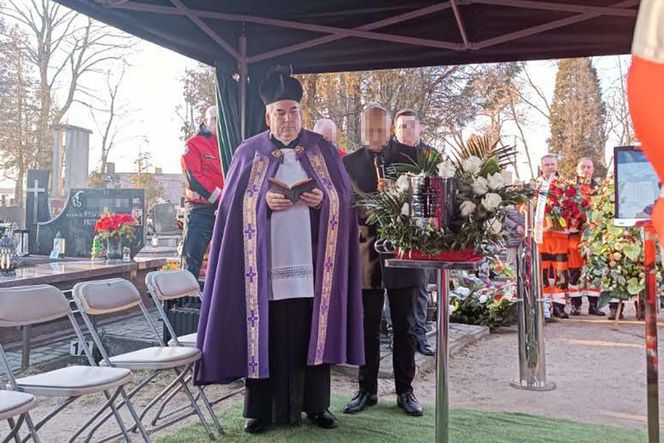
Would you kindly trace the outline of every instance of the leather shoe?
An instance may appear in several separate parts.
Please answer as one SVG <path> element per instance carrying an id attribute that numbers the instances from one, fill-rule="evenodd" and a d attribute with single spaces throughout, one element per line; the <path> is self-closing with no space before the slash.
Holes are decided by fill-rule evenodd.
<path id="1" fill-rule="evenodd" d="M 358 391 L 353 398 L 350 403 L 347 404 L 344 409 L 344 413 L 349 414 L 353 414 L 361 412 L 368 408 L 368 407 L 373 406 L 377 403 L 377 395 L 368 393 L 363 391 Z"/>
<path id="2" fill-rule="evenodd" d="M 423 416 L 423 409 L 412 391 L 408 393 L 402 394 L 397 397 L 397 404 L 407 415 L 416 416 Z"/>
<path id="3" fill-rule="evenodd" d="M 332 429 L 338 427 L 338 419 L 328 410 L 323 411 L 323 412 L 315 414 L 306 414 L 311 423 L 321 428 L 326 429 Z"/>
<path id="4" fill-rule="evenodd" d="M 434 350 L 429 343 L 425 341 L 426 342 L 419 342 L 417 346 L 417 351 L 421 354 L 427 356 L 431 356 L 435 355 L 435 351 Z"/>
<path id="5" fill-rule="evenodd" d="M 268 420 L 258 419 L 247 419 L 245 423 L 244 430 L 246 433 L 253 434 L 259 434 L 263 432 L 268 428 L 269 424 Z"/>

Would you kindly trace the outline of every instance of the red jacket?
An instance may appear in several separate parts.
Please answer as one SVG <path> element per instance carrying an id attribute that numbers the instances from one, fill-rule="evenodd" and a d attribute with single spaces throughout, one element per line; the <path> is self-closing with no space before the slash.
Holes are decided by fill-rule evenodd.
<path id="1" fill-rule="evenodd" d="M 185 201 L 200 204 L 212 204 L 217 205 L 222 192 L 223 184 L 219 150 L 216 136 L 206 129 L 204 125 L 200 125 L 198 133 L 186 141 L 184 151 L 181 158 L 181 163 L 185 181 Z"/>

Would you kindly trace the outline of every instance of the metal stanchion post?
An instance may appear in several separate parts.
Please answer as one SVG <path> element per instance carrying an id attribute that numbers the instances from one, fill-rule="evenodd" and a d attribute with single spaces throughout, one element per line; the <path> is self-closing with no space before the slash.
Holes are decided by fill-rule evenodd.
<path id="1" fill-rule="evenodd" d="M 437 276 L 438 307 L 437 324 L 436 380 L 437 393 L 435 413 L 436 414 L 435 441 L 438 443 L 447 443 L 449 439 L 449 374 L 448 361 L 449 313 L 448 288 L 447 269 L 437 269 Z"/>
<path id="2" fill-rule="evenodd" d="M 518 250 L 517 263 L 517 292 L 518 296 L 517 311 L 517 317 L 519 352 L 519 379 L 510 381 L 511 386 L 521 389 L 540 391 L 546 391 L 555 389 L 555 383 L 546 381 L 546 374 L 543 330 L 544 326 L 543 316 L 542 275 L 539 250 L 534 233 L 534 208 L 531 200 L 527 202 L 526 221 L 527 233 Z"/>
<path id="3" fill-rule="evenodd" d="M 655 240 L 656 234 L 651 223 L 647 222 L 643 227 L 642 235 L 644 246 L 644 260 L 646 276 L 645 304 L 646 354 L 647 384 L 648 437 L 649 443 L 660 443 L 659 414 L 658 360 L 657 304 L 656 263 L 656 255 Z"/>

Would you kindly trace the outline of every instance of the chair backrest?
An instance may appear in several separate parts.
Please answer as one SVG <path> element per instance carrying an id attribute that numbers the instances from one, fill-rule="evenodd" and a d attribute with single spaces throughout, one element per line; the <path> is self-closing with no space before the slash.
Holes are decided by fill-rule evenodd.
<path id="1" fill-rule="evenodd" d="M 77 283 L 73 289 L 73 296 L 79 308 L 89 315 L 95 315 L 106 314 L 123 311 L 133 308 L 141 304 L 141 297 L 139 292 L 135 286 L 129 281 L 119 278 L 113 278 L 104 280 L 92 281 Z"/>
<path id="2" fill-rule="evenodd" d="M 147 274 L 146 279 L 146 284 L 149 291 L 161 301 L 170 300 L 186 297 L 200 297 L 200 287 L 196 278 L 188 270 L 172 270 L 170 271 L 154 271 Z"/>
<path id="3" fill-rule="evenodd" d="M 49 285 L 35 285 L 0 289 L 0 327 L 11 327 L 37 324 L 64 317 L 71 313 L 68 301 L 63 293 L 56 287 Z"/>

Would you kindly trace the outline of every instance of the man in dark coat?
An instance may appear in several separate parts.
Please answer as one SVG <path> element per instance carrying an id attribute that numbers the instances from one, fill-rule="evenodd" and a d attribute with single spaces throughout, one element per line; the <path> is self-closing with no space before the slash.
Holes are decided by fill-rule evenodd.
<path id="1" fill-rule="evenodd" d="M 195 382 L 199 385 L 228 382 L 241 377 L 246 377 L 245 407 L 246 433 L 261 433 L 272 423 L 298 425 L 303 411 L 314 425 L 324 428 L 337 427 L 337 420 L 328 410 L 330 402 L 330 365 L 341 363 L 358 365 L 364 362 L 357 218 L 353 205 L 352 186 L 335 148 L 319 135 L 302 129 L 300 105 L 302 86 L 288 72 L 274 71 L 261 83 L 260 92 L 266 108 L 267 131 L 245 140 L 237 149 L 230 167 L 215 226 L 198 330 L 197 346 L 202 350 L 202 358 L 195 368 Z M 308 186 L 295 195 L 290 188 L 275 192 L 273 178 L 288 186 L 298 182 Z"/>
<path id="2" fill-rule="evenodd" d="M 425 150 L 429 150 L 434 149 L 422 141 L 421 136 L 421 125 L 418 117 L 414 110 L 404 109 L 395 114 L 394 123 L 394 134 L 397 141 L 404 145 L 418 149 Z M 424 283 L 418 287 L 418 293 L 415 300 L 414 309 L 415 322 L 414 331 L 417 342 L 417 351 L 422 354 L 428 356 L 433 356 L 435 352 L 428 341 L 427 334 L 428 331 L 426 326 L 429 302 L 429 296 L 427 288 L 427 284 L 429 279 L 428 271 Z"/>
<path id="3" fill-rule="evenodd" d="M 422 415 L 422 409 L 413 392 L 412 383 L 415 372 L 415 360 L 416 338 L 413 330 L 415 322 L 413 308 L 418 289 L 425 281 L 425 272 L 417 270 L 393 269 L 384 267 L 384 259 L 379 256 L 374 247 L 377 237 L 376 227 L 367 223 L 365 217 L 360 217 L 360 253 L 362 268 L 362 298 L 363 302 L 366 364 L 359 368 L 359 390 L 343 412 L 358 413 L 377 403 L 377 381 L 380 359 L 380 326 L 385 290 L 387 289 L 394 334 L 393 357 L 394 373 L 398 405 L 408 414 L 417 416 Z M 391 165 L 415 161 L 417 151 L 390 139 L 390 117 L 385 109 L 378 107 L 369 107 L 363 113 L 361 121 L 363 147 L 344 157 L 343 162 L 357 191 L 365 193 L 377 192 L 383 184 L 381 165 L 387 168 Z"/>

